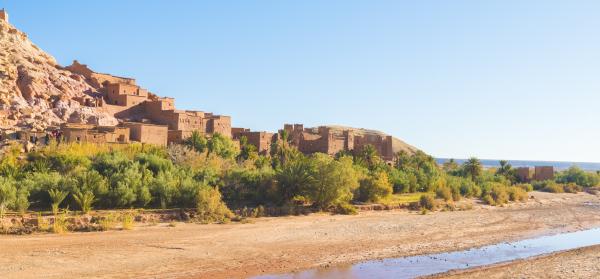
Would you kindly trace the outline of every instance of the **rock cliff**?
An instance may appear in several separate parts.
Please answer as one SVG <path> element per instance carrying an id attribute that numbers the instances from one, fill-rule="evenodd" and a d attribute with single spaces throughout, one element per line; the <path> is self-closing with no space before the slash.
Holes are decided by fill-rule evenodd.
<path id="1" fill-rule="evenodd" d="M 66 122 L 112 125 L 119 123 L 115 118 L 94 108 L 81 106 L 76 99 L 88 95 L 97 93 L 98 89 L 87 82 L 81 75 L 75 74 L 58 65 L 55 59 L 32 43 L 25 34 L 4 20 L 0 20 L 0 128 L 24 128 L 36 130 L 42 130 L 50 126 L 56 126 Z"/>

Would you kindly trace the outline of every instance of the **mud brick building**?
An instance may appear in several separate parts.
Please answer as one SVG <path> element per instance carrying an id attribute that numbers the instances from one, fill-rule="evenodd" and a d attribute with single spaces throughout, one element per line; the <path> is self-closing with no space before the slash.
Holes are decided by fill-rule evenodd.
<path id="1" fill-rule="evenodd" d="M 129 130 L 130 134 L 130 139 L 134 141 L 162 146 L 166 146 L 168 143 L 168 127 L 163 125 L 158 125 L 145 123 L 135 122 L 127 122 L 122 124 Z"/>
<path id="2" fill-rule="evenodd" d="M 232 128 L 232 133 L 233 139 L 239 141 L 242 137 L 246 137 L 248 144 L 254 145 L 257 149 L 257 152 L 261 155 L 269 155 L 270 153 L 272 143 L 276 134 L 262 131 L 258 132 L 243 128 Z"/>
<path id="3" fill-rule="evenodd" d="M 231 128 L 231 117 L 198 111 L 178 110 L 175 107 L 175 99 L 167 97 L 159 97 L 137 85 L 135 79 L 94 72 L 85 65 L 75 61 L 69 66 L 64 68 L 82 76 L 91 84 L 98 87 L 100 94 L 95 96 L 91 94 L 89 98 L 78 100 L 82 105 L 97 107 L 113 115 L 130 129 L 130 140 L 162 145 L 170 143 L 180 143 L 191 135 L 193 131 L 197 131 L 204 135 L 210 136 L 215 133 L 219 133 L 228 137 L 232 137 Z"/>
<path id="4" fill-rule="evenodd" d="M 550 180 L 554 179 L 554 168 L 551 166 L 535 166 L 534 171 L 533 180 L 539 181 Z"/>
<path id="5" fill-rule="evenodd" d="M 3 9 L 1 9 L 0 12 L 0 20 L 2 20 L 8 22 L 9 20 L 8 13 Z"/>
<path id="6" fill-rule="evenodd" d="M 130 131 L 128 127 L 108 126 L 99 126 L 84 124 L 65 124 L 60 127 L 62 138 L 67 142 L 80 142 L 103 143 L 129 143 L 130 139 Z"/>
<path id="7" fill-rule="evenodd" d="M 516 169 L 516 175 L 520 182 L 540 181 L 550 180 L 554 179 L 554 168 L 551 166 L 537 166 L 533 168 L 527 167 L 521 167 Z"/>
<path id="8" fill-rule="evenodd" d="M 329 127 L 305 128 L 303 124 L 285 124 L 283 129 L 278 133 L 281 134 L 285 130 L 288 134 L 290 143 L 298 148 L 302 153 L 309 154 L 320 152 L 325 154 L 334 155 L 341 151 L 345 151 L 360 152 L 365 146 L 370 145 L 374 147 L 382 158 L 386 161 L 393 161 L 394 157 L 393 140 L 392 136 L 373 134 L 357 134 L 351 130 L 334 130 Z"/>

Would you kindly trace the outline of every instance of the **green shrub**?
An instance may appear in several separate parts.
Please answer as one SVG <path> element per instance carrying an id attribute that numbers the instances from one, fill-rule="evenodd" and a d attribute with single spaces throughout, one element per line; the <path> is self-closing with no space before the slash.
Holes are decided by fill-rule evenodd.
<path id="1" fill-rule="evenodd" d="M 495 205 L 500 205 L 508 203 L 509 199 L 509 196 L 505 186 L 493 186 L 490 192 L 491 197 L 494 199 Z"/>
<path id="2" fill-rule="evenodd" d="M 597 186 L 600 182 L 600 174 L 593 172 L 587 172 L 576 166 L 573 166 L 566 170 L 558 173 L 556 178 L 556 182 L 565 184 L 572 183 L 584 187 L 590 187 Z"/>
<path id="3" fill-rule="evenodd" d="M 419 206 L 423 209 L 430 210 L 430 211 L 435 209 L 436 207 L 436 202 L 434 198 L 431 194 L 422 194 L 419 200 Z"/>
<path id="4" fill-rule="evenodd" d="M 356 207 L 348 203 L 338 203 L 334 208 L 333 212 L 337 214 L 350 215 L 354 215 L 358 214 Z"/>
<path id="5" fill-rule="evenodd" d="M 436 190 L 436 197 L 442 199 L 447 202 L 448 201 L 453 200 L 453 195 L 451 189 L 450 189 L 447 187 L 441 187 Z"/>
<path id="6" fill-rule="evenodd" d="M 544 191 L 542 190 L 549 184 L 554 183 L 556 182 L 549 180 L 545 180 L 547 181 L 532 181 L 532 185 L 534 190 L 540 191 Z"/>
<path id="7" fill-rule="evenodd" d="M 17 196 L 17 191 L 13 181 L 7 178 L 0 177 L 0 219 L 2 219 L 5 213 L 8 208 L 13 206 Z"/>
<path id="8" fill-rule="evenodd" d="M 564 189 L 563 185 L 557 184 L 557 183 L 553 181 L 550 181 L 546 183 L 546 184 L 541 190 L 541 191 L 553 193 L 564 193 Z"/>
<path id="9" fill-rule="evenodd" d="M 265 214 L 265 209 L 263 205 L 259 205 L 259 206 L 253 209 L 253 214 L 256 218 L 263 217 L 264 217 L 266 213 Z"/>
<path id="10" fill-rule="evenodd" d="M 306 191 L 307 196 L 314 206 L 324 211 L 334 205 L 349 203 L 353 197 L 353 192 L 359 187 L 358 172 L 354 169 L 352 158 L 348 157 L 342 157 L 338 161 L 325 154 L 316 154 L 310 157 L 314 167 L 312 175 L 314 179 Z M 369 185 L 371 188 L 369 192 L 370 198 L 377 199 L 384 198 L 391 195 L 392 187 L 385 172 L 374 175 Z"/>
<path id="11" fill-rule="evenodd" d="M 390 196 L 393 191 L 393 187 L 389 181 L 386 173 L 382 171 L 371 174 L 368 178 L 363 179 L 360 184 L 359 191 L 360 200 L 367 202 L 377 202 Z"/>
<path id="12" fill-rule="evenodd" d="M 197 206 L 198 220 L 203 223 L 220 222 L 225 222 L 232 218 L 233 214 L 221 199 L 221 195 L 218 190 L 208 186 L 203 186 L 198 193 L 197 202 Z"/>
<path id="13" fill-rule="evenodd" d="M 495 201 L 490 194 L 487 194 L 482 197 L 482 201 L 486 204 L 493 206 L 496 205 Z"/>
<path id="14" fill-rule="evenodd" d="M 526 191 L 523 188 L 515 186 L 512 186 L 508 188 L 507 191 L 509 195 L 509 199 L 512 201 L 520 201 L 522 202 L 527 200 L 528 199 L 528 195 Z"/>
<path id="15" fill-rule="evenodd" d="M 534 188 L 532 184 L 528 184 L 522 183 L 524 184 L 519 184 L 515 185 L 515 186 L 520 188 L 526 191 L 526 192 L 530 192 L 534 190 Z"/>
<path id="16" fill-rule="evenodd" d="M 73 197 L 76 202 L 77 203 L 84 214 L 88 214 L 91 211 L 93 202 L 94 202 L 95 198 L 94 194 L 90 191 L 86 191 L 84 192 L 78 192 L 74 194 L 73 193 Z"/>
<path id="17" fill-rule="evenodd" d="M 51 206 L 53 214 L 56 215 L 58 214 L 60 204 L 64 201 L 68 194 L 68 192 L 59 190 L 60 189 L 50 189 L 49 191 L 48 189 L 48 194 L 51 200 Z"/>
<path id="18" fill-rule="evenodd" d="M 481 190 L 478 186 L 476 186 L 478 185 L 469 179 L 462 178 L 460 182 L 460 192 L 462 196 L 469 198 L 474 197 L 478 197 L 480 196 L 482 191 Z"/>
<path id="19" fill-rule="evenodd" d="M 577 193 L 583 191 L 583 187 L 576 185 L 578 184 L 572 183 L 568 183 L 563 186 L 563 189 L 565 193 Z"/>
<path id="20" fill-rule="evenodd" d="M 17 191 L 16 198 L 14 204 L 15 209 L 19 212 L 19 213 L 24 214 L 26 213 L 30 205 L 30 203 L 29 198 L 30 194 L 29 190 L 25 187 L 21 186 Z"/>

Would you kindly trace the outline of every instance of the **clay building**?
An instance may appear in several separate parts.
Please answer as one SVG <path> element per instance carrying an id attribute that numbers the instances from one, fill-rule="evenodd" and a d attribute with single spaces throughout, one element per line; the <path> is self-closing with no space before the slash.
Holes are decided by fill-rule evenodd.
<path id="1" fill-rule="evenodd" d="M 249 144 L 253 145 L 257 148 L 257 152 L 261 155 L 270 155 L 271 146 L 275 134 L 267 132 L 261 131 L 262 132 L 250 131 L 249 129 L 239 128 L 232 128 L 232 135 L 234 140 L 239 141 L 242 137 L 246 137 Z"/>
<path id="2" fill-rule="evenodd" d="M 516 175 L 519 181 L 524 182 L 538 181 L 553 180 L 554 178 L 554 168 L 551 166 L 535 166 L 533 169 L 529 167 L 521 167 L 516 169 Z"/>
<path id="3" fill-rule="evenodd" d="M 168 127 L 163 125 L 158 125 L 145 123 L 135 122 L 126 122 L 122 125 L 128 128 L 130 132 L 130 139 L 134 141 L 145 143 L 158 145 L 162 146 L 166 146 L 168 142 Z"/>
<path id="4" fill-rule="evenodd" d="M 393 139 L 391 136 L 375 134 L 357 134 L 351 130 L 335 130 L 329 127 L 322 126 L 317 128 L 306 128 L 301 124 L 285 124 L 283 130 L 280 130 L 280 135 L 282 131 L 287 131 L 290 143 L 298 148 L 300 152 L 307 154 L 318 153 L 316 152 L 334 155 L 341 151 L 349 151 L 358 152 L 368 145 L 372 145 L 377 151 L 380 157 L 386 161 L 394 161 Z"/>
<path id="5" fill-rule="evenodd" d="M 104 92 L 106 92 L 106 100 L 108 104 L 121 106 L 130 107 L 140 104 L 144 102 L 148 99 L 148 91 L 139 87 L 135 85 L 123 83 L 108 83 L 104 85 Z"/>
<path id="6" fill-rule="evenodd" d="M 297 147 L 299 151 L 306 154 L 318 153 L 324 153 L 329 155 L 333 155 L 345 149 L 347 145 L 347 138 L 331 133 L 330 129 L 326 127 L 319 127 L 316 129 L 305 129 L 302 124 L 285 124 L 284 129 L 288 134 L 289 141 L 292 145 Z"/>
<path id="7" fill-rule="evenodd" d="M 92 85 L 98 89 L 101 89 L 105 84 L 110 83 L 119 83 L 135 85 L 136 83 L 135 79 L 123 77 L 120 77 L 108 74 L 101 73 L 97 73 L 91 70 L 86 64 L 81 64 L 75 59 L 72 64 L 64 68 L 65 69 L 82 76 Z"/>
<path id="8" fill-rule="evenodd" d="M 516 169 L 515 172 L 517 179 L 521 182 L 527 182 L 531 181 L 532 176 L 531 175 L 531 169 L 528 167 L 520 167 Z"/>
<path id="9" fill-rule="evenodd" d="M 231 138 L 231 118 L 227 116 L 216 115 L 199 111 L 176 110 L 174 98 L 158 97 L 137 85 L 134 79 L 115 76 L 94 72 L 85 65 L 75 61 L 71 65 L 64 68 L 84 77 L 89 82 L 96 87 L 101 95 L 97 96 L 90 93 L 85 97 L 80 98 L 76 101 L 87 106 L 99 107 L 103 110 L 110 113 L 122 121 L 131 123 L 135 122 L 167 126 L 166 138 L 168 143 L 180 143 L 191 135 L 193 131 L 198 131 L 202 134 L 207 135 L 219 133 Z M 141 139 L 145 142 L 159 142 L 162 146 L 163 140 L 162 132 L 156 139 L 150 139 L 151 135 L 139 134 L 134 136 L 132 131 L 131 140 Z M 139 128 L 140 131 L 149 129 Z"/>
<path id="10" fill-rule="evenodd" d="M 215 133 L 219 133 L 227 137 L 231 137 L 231 118 L 228 116 L 215 115 L 199 111 L 193 111 L 175 110 L 174 99 L 170 98 L 158 98 L 155 100 L 150 100 L 144 103 L 145 117 L 154 123 L 168 126 L 169 130 L 169 143 L 180 143 L 191 135 L 193 131 L 197 131 L 204 135 L 211 135 Z"/>
<path id="11" fill-rule="evenodd" d="M 108 126 L 98 126 L 86 124 L 65 124 L 61 126 L 60 130 L 62 134 L 62 138 L 67 142 L 80 142 L 103 143 L 129 143 L 130 139 L 130 131 L 128 127 Z"/>
<path id="12" fill-rule="evenodd" d="M 534 173 L 533 180 L 539 181 L 550 180 L 554 179 L 554 168 L 551 166 L 536 166 L 534 169 Z"/>
<path id="13" fill-rule="evenodd" d="M 0 20 L 5 20 L 3 21 L 9 22 L 9 20 L 8 13 L 3 9 L 1 9 L 0 12 Z"/>

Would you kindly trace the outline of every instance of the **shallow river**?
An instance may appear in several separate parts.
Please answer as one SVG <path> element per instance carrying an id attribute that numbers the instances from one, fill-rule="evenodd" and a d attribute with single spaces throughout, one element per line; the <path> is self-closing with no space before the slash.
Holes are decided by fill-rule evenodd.
<path id="1" fill-rule="evenodd" d="M 497 244 L 468 250 L 452 252 L 363 262 L 345 267 L 335 267 L 307 270 L 296 273 L 276 275 L 269 275 L 254 277 L 256 279 L 276 279 L 291 278 L 295 279 L 316 278 L 347 278 L 351 279 L 368 278 L 412 278 L 420 276 L 431 275 L 457 269 L 465 269 L 520 259 L 556 252 L 600 244 L 600 228 L 535 238 L 514 242 Z"/>

